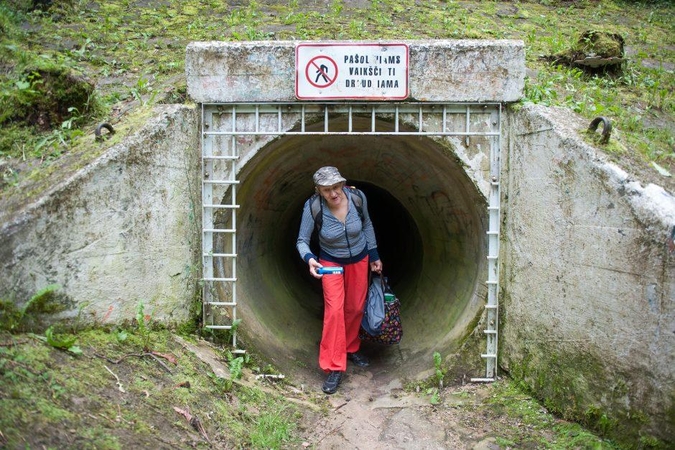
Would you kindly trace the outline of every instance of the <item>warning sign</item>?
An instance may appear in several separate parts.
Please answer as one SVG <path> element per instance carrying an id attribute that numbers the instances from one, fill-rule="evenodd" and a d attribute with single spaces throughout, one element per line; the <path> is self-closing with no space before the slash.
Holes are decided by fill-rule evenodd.
<path id="1" fill-rule="evenodd" d="M 296 45 L 296 97 L 301 100 L 327 100 L 350 99 L 389 100 L 402 100 L 408 97 L 409 50 L 407 44 L 367 44 L 341 43 L 311 44 Z"/>
<path id="2" fill-rule="evenodd" d="M 305 76 L 311 85 L 319 89 L 326 88 L 333 84 L 337 80 L 338 68 L 334 60 L 326 56 L 318 56 L 314 58 L 307 64 Z M 316 73 L 316 78 L 312 81 L 314 77 L 314 73 Z"/>

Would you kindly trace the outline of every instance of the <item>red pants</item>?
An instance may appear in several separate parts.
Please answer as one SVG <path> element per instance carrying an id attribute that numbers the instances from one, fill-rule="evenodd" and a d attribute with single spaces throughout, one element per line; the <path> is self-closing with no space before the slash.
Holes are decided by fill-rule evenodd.
<path id="1" fill-rule="evenodd" d="M 321 369 L 327 372 L 332 371 L 345 371 L 347 366 L 347 353 L 353 353 L 359 351 L 360 343 L 358 336 L 368 288 L 368 276 L 369 260 L 367 256 L 359 262 L 345 265 L 343 275 L 323 275 L 322 280 L 324 299 L 324 316 L 322 336 L 319 355 L 319 364 Z M 338 266 L 340 265 L 320 259 L 322 266 Z"/>

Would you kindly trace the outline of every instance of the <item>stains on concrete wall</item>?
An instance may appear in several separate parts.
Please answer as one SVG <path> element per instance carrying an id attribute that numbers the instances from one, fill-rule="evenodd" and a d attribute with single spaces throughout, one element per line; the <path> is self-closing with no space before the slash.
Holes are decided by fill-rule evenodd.
<path id="1" fill-rule="evenodd" d="M 134 135 L 110 149 L 90 165 L 74 173 L 67 183 L 26 206 L 6 223 L 0 233 L 3 275 L 0 279 L 0 294 L 20 305 L 43 287 L 56 283 L 71 303 L 66 311 L 57 316 L 62 319 L 77 319 L 83 323 L 115 323 L 133 318 L 139 302 L 143 302 L 147 313 L 160 320 L 177 323 L 187 320 L 190 303 L 194 300 L 200 268 L 196 250 L 199 240 L 199 182 L 196 174 L 199 162 L 196 111 L 192 108 L 173 106 L 158 108 L 155 116 Z"/>
<path id="2" fill-rule="evenodd" d="M 675 432 L 666 415 L 673 407 L 672 387 L 675 381 L 675 302 L 675 261 L 666 244 L 675 216 L 675 197 L 654 185 L 644 187 L 583 142 L 577 135 L 586 128 L 563 111 L 539 107 L 527 107 L 514 115 L 509 129 L 508 182 L 504 213 L 503 273 L 505 297 L 502 330 L 502 361 L 509 372 L 525 381 L 552 408 L 597 428 L 605 427 L 614 435 L 630 439 L 645 433 L 666 439 Z M 620 381 L 626 389 L 615 387 Z"/>

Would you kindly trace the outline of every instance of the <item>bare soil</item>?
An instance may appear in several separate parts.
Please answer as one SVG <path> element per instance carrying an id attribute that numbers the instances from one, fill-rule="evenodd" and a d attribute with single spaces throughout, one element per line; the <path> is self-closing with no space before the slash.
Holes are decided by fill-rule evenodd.
<path id="1" fill-rule="evenodd" d="M 457 449 L 500 448 L 495 442 L 495 436 L 490 435 L 492 427 L 481 413 L 473 408 L 464 408 L 468 405 L 479 405 L 489 392 L 489 386 L 473 384 L 451 388 L 446 392 L 442 404 L 432 405 L 426 396 L 405 392 L 400 380 L 388 378 L 373 371 L 359 369 L 347 377 L 339 392 L 329 399 L 331 408 L 327 414 L 318 418 L 311 428 L 304 433 L 305 445 L 319 449 L 340 449 L 344 448 L 365 449 Z"/>

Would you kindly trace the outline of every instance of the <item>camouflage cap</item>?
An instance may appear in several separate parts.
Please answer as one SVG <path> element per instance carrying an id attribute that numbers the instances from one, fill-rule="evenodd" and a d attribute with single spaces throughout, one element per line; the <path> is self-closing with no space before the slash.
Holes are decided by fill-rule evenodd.
<path id="1" fill-rule="evenodd" d="M 318 186 L 331 186 L 338 183 L 347 181 L 341 176 L 337 168 L 330 166 L 326 166 L 317 170 L 313 176 L 314 184 Z"/>

